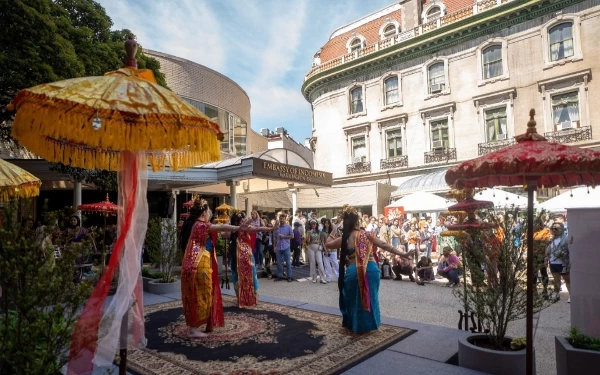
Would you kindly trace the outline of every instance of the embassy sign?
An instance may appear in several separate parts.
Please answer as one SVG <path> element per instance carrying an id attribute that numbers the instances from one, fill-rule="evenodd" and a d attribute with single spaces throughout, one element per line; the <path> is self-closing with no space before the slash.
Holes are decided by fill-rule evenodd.
<path id="1" fill-rule="evenodd" d="M 312 185 L 316 185 L 330 187 L 332 184 L 332 174 L 330 173 L 307 168 L 292 166 L 285 164 L 258 159 L 253 159 L 253 176 L 270 179 L 282 180 L 289 182 L 298 182 Z"/>

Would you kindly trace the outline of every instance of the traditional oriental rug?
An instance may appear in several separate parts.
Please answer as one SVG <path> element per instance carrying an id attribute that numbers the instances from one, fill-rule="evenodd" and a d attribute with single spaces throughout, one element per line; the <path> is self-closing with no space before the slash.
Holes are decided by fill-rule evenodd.
<path id="1" fill-rule="evenodd" d="M 241 309 L 236 307 L 234 298 L 223 295 L 226 327 L 216 329 L 207 338 L 193 339 L 185 337 L 186 328 L 180 300 L 146 307 L 146 336 L 148 340 L 147 348 L 128 352 L 128 370 L 135 374 L 151 375 L 174 374 L 230 375 L 292 374 L 313 375 L 338 373 L 390 346 L 414 332 L 405 328 L 381 325 L 378 331 L 362 334 L 355 334 L 341 327 L 341 317 L 262 302 L 255 309 Z"/>

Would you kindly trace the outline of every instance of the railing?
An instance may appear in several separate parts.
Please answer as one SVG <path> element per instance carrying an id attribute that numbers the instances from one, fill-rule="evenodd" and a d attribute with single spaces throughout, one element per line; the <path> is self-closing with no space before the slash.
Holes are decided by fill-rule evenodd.
<path id="1" fill-rule="evenodd" d="M 505 140 L 491 141 L 486 143 L 482 143 L 478 144 L 478 155 L 484 155 L 501 149 L 512 145 L 515 144 L 515 143 L 514 139 L 507 139 L 509 140 Z"/>
<path id="2" fill-rule="evenodd" d="M 411 29 L 387 39 L 376 42 L 359 50 L 331 60 L 324 62 L 319 65 L 314 67 L 305 75 L 305 81 L 314 75 L 328 70 L 340 65 L 383 49 L 389 48 L 404 41 L 411 39 L 415 37 L 471 16 L 475 14 L 483 12 L 514 0 L 484 0 L 486 1 L 476 2 L 472 5 L 438 18 L 434 20 Z"/>
<path id="3" fill-rule="evenodd" d="M 380 169 L 382 170 L 400 168 L 404 167 L 408 167 L 408 157 L 407 155 L 404 155 L 400 156 L 386 159 L 382 159 L 380 162 Z"/>
<path id="4" fill-rule="evenodd" d="M 357 163 L 349 164 L 346 167 L 346 173 L 347 175 L 356 174 L 360 173 L 371 172 L 371 162 L 355 162 Z"/>
<path id="5" fill-rule="evenodd" d="M 544 133 L 545 138 L 546 138 L 550 141 L 560 143 L 571 143 L 581 141 L 592 140 L 592 130 L 591 126 L 582 126 L 584 127 L 563 130 L 554 132 L 550 132 Z"/>
<path id="6" fill-rule="evenodd" d="M 457 160 L 456 149 L 454 148 L 443 148 L 445 149 L 440 149 L 427 152 L 424 153 L 425 164 L 433 163 L 437 163 L 453 161 Z"/>

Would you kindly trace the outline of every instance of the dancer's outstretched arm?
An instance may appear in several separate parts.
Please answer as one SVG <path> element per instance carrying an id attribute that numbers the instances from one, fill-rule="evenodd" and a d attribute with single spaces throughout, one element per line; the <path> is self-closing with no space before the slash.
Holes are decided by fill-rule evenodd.
<path id="1" fill-rule="evenodd" d="M 240 227 L 227 224 L 214 224 L 209 227 L 210 232 L 211 231 L 222 232 L 235 232 L 240 230 Z"/>
<path id="2" fill-rule="evenodd" d="M 385 251 L 395 254 L 404 258 L 410 259 L 410 257 L 414 254 L 414 250 L 408 251 L 410 252 L 401 251 L 393 247 L 392 245 L 385 242 L 377 238 L 372 236 L 368 236 L 369 240 L 375 245 Z"/>

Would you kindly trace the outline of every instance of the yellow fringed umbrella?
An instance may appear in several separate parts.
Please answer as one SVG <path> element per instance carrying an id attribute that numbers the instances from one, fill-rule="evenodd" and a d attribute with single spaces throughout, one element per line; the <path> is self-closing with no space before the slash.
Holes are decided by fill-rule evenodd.
<path id="1" fill-rule="evenodd" d="M 27 198 L 34 197 L 39 195 L 39 189 L 41 185 L 41 180 L 21 168 L 2 159 L 0 159 L 0 202 L 4 202 L 18 198 Z"/>
<path id="2" fill-rule="evenodd" d="M 13 124 L 12 135 L 31 151 L 49 161 L 89 169 L 120 170 L 120 151 L 144 152 L 148 154 L 153 170 L 163 169 L 167 163 L 173 171 L 220 159 L 220 150 L 218 138 L 222 139 L 219 125 L 171 91 L 156 84 L 152 70 L 140 70 L 130 66 L 101 76 L 77 78 L 44 84 L 20 91 L 9 107 L 17 111 Z"/>
<path id="3" fill-rule="evenodd" d="M 101 366 L 110 366 L 118 346 L 121 350 L 121 371 L 125 370 L 127 348 L 144 346 L 143 304 L 135 302 L 141 297 L 140 270 L 140 259 L 148 218 L 145 171 L 150 163 L 155 171 L 169 166 L 172 171 L 220 159 L 219 142 L 222 137 L 218 124 L 170 91 L 157 85 L 151 70 L 137 70 L 136 54 L 138 45 L 131 36 L 125 43 L 127 54 L 126 67 L 99 77 L 85 77 L 40 85 L 20 91 L 8 110 L 17 110 L 11 134 L 26 148 L 49 161 L 89 169 L 119 170 L 119 199 L 120 211 L 118 236 L 108 265 L 104 270 L 77 322 L 71 344 L 67 373 L 72 374 L 88 374 L 93 368 L 92 363 Z M 120 263 L 119 283 L 114 300 L 104 307 L 109 286 Z M 112 338 L 120 334 L 119 344 Z M 121 326 L 130 328 L 121 331 Z"/>

